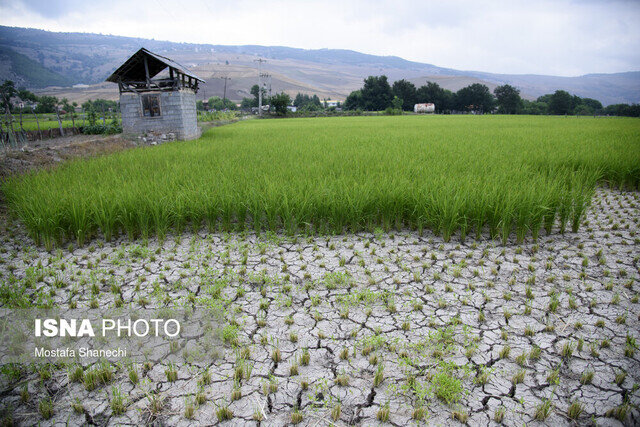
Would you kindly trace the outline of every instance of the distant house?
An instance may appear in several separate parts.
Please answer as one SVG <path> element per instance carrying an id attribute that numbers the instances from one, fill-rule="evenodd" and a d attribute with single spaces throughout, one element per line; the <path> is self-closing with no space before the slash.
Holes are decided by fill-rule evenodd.
<path id="1" fill-rule="evenodd" d="M 414 105 L 414 112 L 417 113 L 434 113 L 435 111 L 435 105 L 432 103 L 419 103 Z"/>
<path id="2" fill-rule="evenodd" d="M 120 95 L 120 107 L 122 115 L 123 132 L 135 134 L 150 132 L 175 133 L 178 139 L 188 140 L 199 137 L 200 132 L 197 126 L 196 95 L 200 83 L 205 83 L 202 79 L 187 71 L 185 67 L 167 58 L 141 48 L 118 68 L 106 81 L 118 84 Z M 163 78 L 154 78 L 168 67 L 169 75 Z"/>
<path id="3" fill-rule="evenodd" d="M 336 100 L 325 100 L 324 103 L 325 108 L 337 107 L 340 103 L 340 101 Z"/>

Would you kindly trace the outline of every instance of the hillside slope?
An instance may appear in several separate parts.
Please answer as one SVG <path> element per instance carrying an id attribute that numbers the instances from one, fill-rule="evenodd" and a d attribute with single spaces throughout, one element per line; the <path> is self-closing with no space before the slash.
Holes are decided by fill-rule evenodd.
<path id="1" fill-rule="evenodd" d="M 455 91 L 468 84 L 479 82 L 492 88 L 500 84 L 509 83 L 519 88 L 525 98 L 532 99 L 561 88 L 579 96 L 599 99 L 603 104 L 640 102 L 640 72 L 609 74 L 591 74 L 575 77 L 495 74 L 476 71 L 463 71 L 410 61 L 394 56 L 376 56 L 345 49 L 321 49 L 311 50 L 286 47 L 249 45 L 233 46 L 181 43 L 108 35 L 81 33 L 57 33 L 34 29 L 0 26 L 0 79 L 14 79 L 21 85 L 33 88 L 61 86 L 66 88 L 49 88 L 45 91 L 80 101 L 97 96 L 114 99 L 118 96 L 115 85 L 103 85 L 104 79 L 131 54 L 143 46 L 153 51 L 172 58 L 188 67 L 208 81 L 198 97 L 223 96 L 224 81 L 218 77 L 227 76 L 227 98 L 240 100 L 257 80 L 256 58 L 260 57 L 268 59 L 262 70 L 271 74 L 271 92 L 285 91 L 293 95 L 298 92 L 315 93 L 322 98 L 343 99 L 353 90 L 359 88 L 365 76 L 386 74 L 391 81 L 406 78 L 420 86 L 428 80 L 437 82 L 444 87 Z M 87 89 L 69 89 L 68 86 L 79 83 L 93 85 Z"/>

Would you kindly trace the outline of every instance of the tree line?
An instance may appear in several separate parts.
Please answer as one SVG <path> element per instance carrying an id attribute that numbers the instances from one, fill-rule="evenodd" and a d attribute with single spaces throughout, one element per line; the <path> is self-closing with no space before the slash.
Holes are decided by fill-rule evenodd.
<path id="1" fill-rule="evenodd" d="M 616 104 L 605 107 L 597 100 L 590 98 L 582 98 L 562 90 L 541 96 L 534 101 L 523 99 L 518 89 L 508 84 L 497 86 L 492 93 L 486 85 L 475 83 L 454 92 L 443 88 L 433 81 L 419 87 L 404 79 L 396 81 L 390 86 L 386 75 L 366 77 L 362 88 L 350 93 L 343 105 L 345 109 L 352 110 L 379 111 L 412 111 L 416 103 L 434 103 L 436 112 L 444 114 L 461 112 L 513 114 L 592 115 L 608 115 L 640 117 L 640 104 Z"/>
<path id="2" fill-rule="evenodd" d="M 326 102 L 321 100 L 317 94 L 310 95 L 301 93 L 297 93 L 293 100 L 286 92 L 278 93 L 270 97 L 267 94 L 266 90 L 262 87 L 262 105 L 269 105 L 275 109 L 276 113 L 281 114 L 286 114 L 287 106 L 294 105 L 300 112 L 307 112 L 320 111 L 326 109 Z M 241 109 L 246 110 L 253 108 L 257 108 L 259 103 L 260 89 L 257 84 L 251 87 L 250 92 L 253 97 L 250 98 L 244 97 L 241 103 Z"/>
<path id="3" fill-rule="evenodd" d="M 40 114 L 46 114 L 60 112 L 68 114 L 73 113 L 78 106 L 78 102 L 71 102 L 66 98 L 60 99 L 54 96 L 45 95 L 39 96 L 24 88 L 16 88 L 14 82 L 6 79 L 0 87 L 0 101 L 4 112 L 29 114 L 33 112 Z M 115 101 L 107 100 L 99 98 L 95 100 L 89 100 L 81 104 L 82 109 L 85 111 L 93 110 L 99 113 L 113 111 L 119 111 L 119 103 Z M 25 105 L 20 109 L 19 102 L 21 102 Z"/>
<path id="4" fill-rule="evenodd" d="M 227 98 L 221 98 L 217 96 L 213 96 L 215 97 L 210 97 L 207 101 L 208 109 L 212 109 L 217 111 L 228 110 L 236 110 L 237 108 L 236 104 L 232 101 Z M 200 100 L 196 102 L 197 110 L 204 111 L 204 101 Z"/>

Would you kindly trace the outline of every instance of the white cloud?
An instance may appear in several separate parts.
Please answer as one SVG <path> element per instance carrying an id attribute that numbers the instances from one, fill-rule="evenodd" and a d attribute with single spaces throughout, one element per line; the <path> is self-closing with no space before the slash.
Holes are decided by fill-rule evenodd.
<path id="1" fill-rule="evenodd" d="M 325 1 L 246 0 L 230 1 L 182 0 L 178 9 L 173 0 L 124 1 L 120 0 L 91 2 L 72 0 L 58 2 L 39 0 L 0 3 L 0 24 L 70 32 L 92 32 L 194 43 L 276 45 L 307 48 L 345 48 L 373 54 L 391 55 L 451 68 L 506 73 L 527 73 L 573 75 L 595 72 L 616 72 L 640 69 L 640 3 L 630 1 L 525 1 L 521 0 L 486 2 L 456 0 L 405 2 L 383 0 Z"/>

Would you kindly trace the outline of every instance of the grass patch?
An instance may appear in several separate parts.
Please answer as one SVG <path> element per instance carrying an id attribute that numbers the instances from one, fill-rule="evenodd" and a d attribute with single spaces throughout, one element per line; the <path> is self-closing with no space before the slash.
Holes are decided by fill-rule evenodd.
<path id="1" fill-rule="evenodd" d="M 431 378 L 431 389 L 434 395 L 439 399 L 450 405 L 460 400 L 464 392 L 461 380 L 455 376 L 455 369 L 451 366 L 446 364 L 442 364 L 438 370 Z"/>

